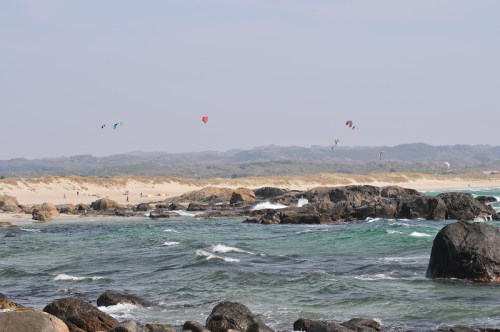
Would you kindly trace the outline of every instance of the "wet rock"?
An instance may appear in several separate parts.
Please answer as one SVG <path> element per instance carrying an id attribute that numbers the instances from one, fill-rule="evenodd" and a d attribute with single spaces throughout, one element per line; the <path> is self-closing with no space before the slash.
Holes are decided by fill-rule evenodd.
<path id="1" fill-rule="evenodd" d="M 317 332 L 352 332 L 353 330 L 336 323 L 323 321 L 317 321 L 306 319 L 301 318 L 293 323 L 294 331 Z"/>
<path id="2" fill-rule="evenodd" d="M 197 322 L 193 321 L 186 321 L 183 326 L 182 329 L 183 331 L 200 332 L 212 332 L 204 326 Z"/>
<path id="3" fill-rule="evenodd" d="M 213 332 L 225 332 L 229 329 L 247 332 L 251 326 L 256 323 L 261 323 L 260 319 L 256 316 L 244 305 L 236 302 L 224 301 L 215 306 L 206 321 L 206 327 Z"/>
<path id="4" fill-rule="evenodd" d="M 97 306 L 109 306 L 116 305 L 122 303 L 126 303 L 141 307 L 146 306 L 151 306 L 152 304 L 146 300 L 143 299 L 137 296 L 126 293 L 116 292 L 117 291 L 108 290 L 99 296 L 97 300 Z"/>
<path id="5" fill-rule="evenodd" d="M 44 311 L 57 317 L 64 321 L 71 331 L 77 331 L 81 330 L 86 331 L 107 331 L 118 325 L 118 321 L 114 318 L 98 309 L 85 301 L 75 298 L 67 298 L 56 300 L 46 306 L 43 310 Z"/>
<path id="6" fill-rule="evenodd" d="M 151 210 L 152 208 L 151 204 L 147 203 L 141 203 L 136 206 L 136 211 L 143 211 L 143 212 Z"/>
<path id="7" fill-rule="evenodd" d="M 493 215 L 497 212 L 490 206 L 483 203 L 475 199 L 472 195 L 468 193 L 451 192 L 449 193 L 443 193 L 438 195 L 437 197 L 443 200 L 446 206 L 446 214 L 445 219 L 466 220 L 474 220 L 475 217 L 482 214 Z"/>
<path id="8" fill-rule="evenodd" d="M 170 217 L 170 213 L 169 210 L 161 209 L 155 209 L 151 211 L 150 212 L 149 217 L 153 219 L 165 218 L 169 218 Z"/>
<path id="9" fill-rule="evenodd" d="M 354 318 L 346 322 L 339 324 L 341 325 L 355 331 L 360 331 L 362 328 L 364 331 L 368 331 L 364 329 L 368 328 L 373 331 L 380 331 L 381 327 L 380 323 L 376 321 L 371 319 L 358 318 Z"/>
<path id="10" fill-rule="evenodd" d="M 17 332 L 28 331 L 51 332 L 69 332 L 68 326 L 63 321 L 56 317 L 45 312 L 32 310 L 21 311 L 13 311 L 0 313 L 0 326 L 2 332 Z"/>
<path id="11" fill-rule="evenodd" d="M 126 208 L 119 207 L 114 210 L 114 214 L 117 216 L 128 217 L 134 216 L 135 214 L 133 210 Z"/>
<path id="12" fill-rule="evenodd" d="M 495 197 L 487 196 L 479 196 L 475 198 L 475 199 L 482 203 L 486 204 L 488 203 L 497 202 L 497 199 Z"/>
<path id="13" fill-rule="evenodd" d="M 120 323 L 115 327 L 108 331 L 109 332 L 150 332 L 150 329 L 149 329 L 144 325 L 136 321 L 132 320 L 128 320 Z"/>
<path id="14" fill-rule="evenodd" d="M 268 199 L 276 197 L 282 195 L 286 193 L 286 190 L 278 188 L 272 187 L 264 187 L 254 190 L 254 192 L 255 196 L 260 198 L 263 199 Z"/>
<path id="15" fill-rule="evenodd" d="M 177 332 L 175 328 L 168 324 L 146 324 L 147 329 L 148 328 L 150 332 Z"/>
<path id="16" fill-rule="evenodd" d="M 426 276 L 430 278 L 449 278 L 466 279 L 483 282 L 500 282 L 500 229 L 484 223 L 470 223 L 463 221 L 445 226 L 436 236 L 433 243 L 431 254 Z"/>

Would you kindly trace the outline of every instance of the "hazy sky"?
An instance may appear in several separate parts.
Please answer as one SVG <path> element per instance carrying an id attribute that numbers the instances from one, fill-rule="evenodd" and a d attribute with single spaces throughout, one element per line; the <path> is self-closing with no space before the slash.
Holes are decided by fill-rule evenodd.
<path id="1" fill-rule="evenodd" d="M 472 144 L 500 145 L 500 1 L 422 0 L 364 0 L 280 0 L 197 0 L 130 1 L 126 0 L 43 0 L 5 0 L 0 2 L 0 123 L 0 159 L 49 157 L 88 154 L 99 156 L 138 150 L 176 152 L 234 149 L 268 145 L 292 146 L 330 145 L 336 137 L 342 146 L 367 146 L 422 142 L 434 145 Z M 345 120 L 352 120 L 360 129 L 354 132 L 345 126 Z M 123 127 L 112 130 L 111 123 L 123 121 Z M 201 122 L 202 115 L 210 116 L 207 125 Z"/>

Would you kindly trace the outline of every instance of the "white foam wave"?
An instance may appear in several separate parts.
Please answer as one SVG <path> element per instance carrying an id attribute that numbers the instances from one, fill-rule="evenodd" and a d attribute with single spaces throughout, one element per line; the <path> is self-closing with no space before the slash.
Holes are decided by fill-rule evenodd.
<path id="1" fill-rule="evenodd" d="M 414 237 L 418 237 L 416 238 L 423 237 L 431 237 L 431 235 L 425 233 L 419 232 L 413 232 L 408 236 Z"/>
<path id="2" fill-rule="evenodd" d="M 173 210 L 175 211 L 171 211 L 180 215 L 181 216 L 190 217 L 194 217 L 198 215 L 203 212 L 190 212 L 183 210 Z"/>
<path id="3" fill-rule="evenodd" d="M 266 209 L 282 209 L 287 207 L 288 206 L 278 203 L 264 202 L 260 202 L 262 203 L 259 203 L 250 210 L 253 211 L 254 211 Z"/>
<path id="4" fill-rule="evenodd" d="M 167 242 L 169 241 L 165 242 L 164 241 L 163 246 L 169 246 L 167 247 L 175 246 L 180 244 L 180 242 L 173 241 Z"/>
<path id="5" fill-rule="evenodd" d="M 102 277 L 83 277 L 73 276 L 66 274 L 58 274 L 54 279 L 54 280 L 71 281 L 91 280 L 103 280 L 106 278 Z"/>
<path id="6" fill-rule="evenodd" d="M 207 260 L 218 259 L 222 260 L 226 262 L 240 262 L 240 260 L 238 259 L 226 257 L 215 255 L 206 251 L 199 249 L 196 251 L 196 255 L 199 257 L 205 257 L 206 259 Z"/>
<path id="7" fill-rule="evenodd" d="M 98 307 L 98 309 L 114 317 L 114 318 L 122 320 L 135 318 L 131 311 L 135 311 L 138 307 L 132 304 L 128 303 L 118 303 L 120 304 L 109 306 L 102 306 Z"/>
<path id="8" fill-rule="evenodd" d="M 247 251 L 234 247 L 227 246 L 222 244 L 217 244 L 212 247 L 212 251 L 216 253 L 227 253 L 232 252 L 245 253 L 253 255 L 254 253 Z"/>
<path id="9" fill-rule="evenodd" d="M 165 229 L 164 232 L 178 233 L 179 232 L 173 229 Z"/>
<path id="10" fill-rule="evenodd" d="M 392 280 L 396 278 L 394 278 L 385 274 L 376 274 L 372 275 L 365 275 L 355 276 L 354 279 L 365 281 L 385 280 Z"/>
<path id="11" fill-rule="evenodd" d="M 388 263 L 395 263 L 393 262 L 399 263 L 403 263 L 410 262 L 408 263 L 419 262 L 427 261 L 429 260 L 429 256 L 423 255 L 419 256 L 406 256 L 400 257 L 402 256 L 396 257 L 383 257 L 379 259 L 382 261 Z"/>
<path id="12" fill-rule="evenodd" d="M 305 198 L 302 198 L 298 199 L 298 201 L 297 206 L 300 207 L 301 207 L 309 203 L 309 201 Z"/>
<path id="13" fill-rule="evenodd" d="M 390 234 L 403 234 L 402 232 L 393 230 L 387 230 L 387 233 Z"/>
<path id="14" fill-rule="evenodd" d="M 370 222 L 368 223 L 379 221 L 383 219 L 381 218 L 376 218 L 368 217 L 364 220 L 368 222 Z"/>
<path id="15" fill-rule="evenodd" d="M 37 229 L 23 228 L 19 228 L 23 231 L 29 232 L 33 232 L 37 233 L 41 232 L 41 229 Z"/>

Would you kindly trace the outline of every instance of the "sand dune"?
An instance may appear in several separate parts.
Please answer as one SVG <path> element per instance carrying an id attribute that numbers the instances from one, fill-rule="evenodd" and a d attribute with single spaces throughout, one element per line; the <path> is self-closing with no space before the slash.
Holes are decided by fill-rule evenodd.
<path id="1" fill-rule="evenodd" d="M 488 187 L 500 187 L 500 175 L 468 174 L 453 174 L 437 175 L 406 173 L 386 173 L 365 175 L 325 173 L 321 174 L 287 177 L 252 177 L 232 179 L 204 179 L 200 180 L 160 177 L 143 177 L 129 176 L 109 178 L 85 177 L 74 176 L 62 177 L 47 176 L 38 178 L 0 179 L 0 193 L 16 197 L 20 204 L 36 204 L 47 202 L 55 204 L 72 203 L 90 203 L 100 198 L 108 197 L 122 204 L 130 204 L 160 201 L 168 197 L 177 196 L 187 192 L 207 187 L 218 187 L 235 188 L 244 187 L 252 189 L 268 186 L 291 189 L 304 190 L 320 186 L 336 186 L 362 184 L 366 184 L 378 186 L 395 185 L 419 190 L 458 189 Z"/>

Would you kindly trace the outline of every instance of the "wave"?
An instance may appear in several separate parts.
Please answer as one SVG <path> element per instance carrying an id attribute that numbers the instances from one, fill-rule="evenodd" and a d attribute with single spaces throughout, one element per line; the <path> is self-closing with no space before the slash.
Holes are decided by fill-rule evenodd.
<path id="1" fill-rule="evenodd" d="M 217 244 L 212 247 L 212 251 L 216 253 L 227 253 L 231 252 L 246 253 L 252 255 L 254 255 L 254 253 L 247 251 L 234 247 L 226 246 L 222 244 Z"/>
<path id="2" fill-rule="evenodd" d="M 387 230 L 387 232 L 386 230 L 387 234 L 402 234 L 404 233 L 399 231 L 393 230 Z"/>
<path id="3" fill-rule="evenodd" d="M 409 256 L 383 257 L 378 260 L 380 260 L 384 262 L 391 263 L 395 262 L 397 263 L 412 262 L 410 263 L 417 262 L 421 262 L 428 261 L 430 257 L 427 255 L 422 255 L 418 256 Z"/>
<path id="4" fill-rule="evenodd" d="M 305 198 L 301 198 L 298 200 L 297 207 L 301 207 L 307 204 L 309 204 L 309 201 Z"/>
<path id="5" fill-rule="evenodd" d="M 279 203 L 264 202 L 260 202 L 262 203 L 259 203 L 250 210 L 253 211 L 254 211 L 266 209 L 280 209 L 287 208 L 287 206 Z"/>
<path id="6" fill-rule="evenodd" d="M 180 244 L 180 242 L 172 241 L 168 242 L 164 242 L 162 246 L 166 246 L 168 247 L 175 246 Z"/>
<path id="7" fill-rule="evenodd" d="M 99 280 L 103 280 L 107 278 L 102 277 L 83 277 L 73 276 L 65 274 L 59 274 L 52 280 L 74 281 L 89 280 L 94 280 L 92 281 Z"/>
<path id="8" fill-rule="evenodd" d="M 23 231 L 30 232 L 39 233 L 43 231 L 41 229 L 37 229 L 23 228 L 19 228 Z"/>
<path id="9" fill-rule="evenodd" d="M 365 281 L 385 280 L 392 280 L 396 279 L 388 275 L 381 273 L 382 274 L 366 275 L 355 276 L 354 279 Z"/>
<path id="10" fill-rule="evenodd" d="M 183 210 L 175 210 L 171 212 L 174 212 L 180 215 L 180 216 L 189 217 L 194 217 L 204 212 L 190 212 Z"/>
<path id="11" fill-rule="evenodd" d="M 102 306 L 98 307 L 98 309 L 112 316 L 116 319 L 120 320 L 133 319 L 135 315 L 132 314 L 132 310 L 133 311 L 139 308 L 139 307 L 129 303 L 119 303 L 119 304 L 108 306 Z"/>
<path id="12" fill-rule="evenodd" d="M 413 232 L 408 236 L 414 237 L 418 237 L 416 238 L 423 237 L 429 237 L 433 236 L 425 233 L 417 232 Z"/>
<path id="13" fill-rule="evenodd" d="M 215 255 L 206 251 L 199 249 L 196 252 L 196 256 L 200 257 L 204 257 L 207 259 L 205 260 L 210 260 L 217 259 L 232 263 L 233 262 L 240 262 L 240 260 L 238 259 L 226 257 Z"/>
<path id="14" fill-rule="evenodd" d="M 179 233 L 179 232 L 173 229 L 165 229 L 164 232 L 166 232 Z"/>

